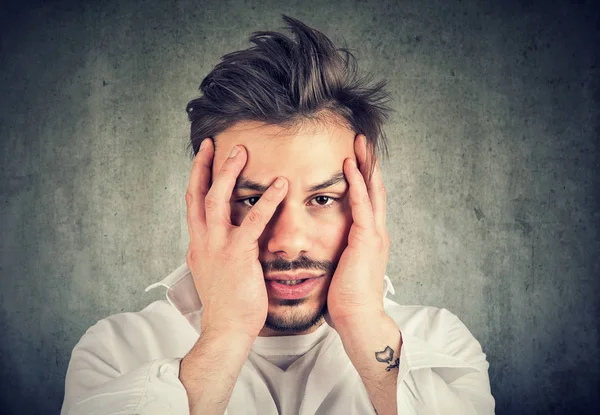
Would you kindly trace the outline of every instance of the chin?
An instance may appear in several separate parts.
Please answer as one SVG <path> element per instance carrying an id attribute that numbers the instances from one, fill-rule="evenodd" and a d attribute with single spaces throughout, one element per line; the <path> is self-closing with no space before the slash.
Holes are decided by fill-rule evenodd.
<path id="1" fill-rule="evenodd" d="M 293 334 L 305 332 L 321 325 L 324 320 L 324 315 L 327 310 L 326 303 L 320 307 L 308 309 L 300 305 L 307 300 L 303 299 L 297 300 L 278 300 L 279 305 L 278 310 L 273 312 L 269 311 L 265 324 L 265 327 L 279 333 L 286 334 Z M 293 302 L 296 304 L 289 304 L 289 302 Z M 284 302 L 288 304 L 282 304 Z"/>

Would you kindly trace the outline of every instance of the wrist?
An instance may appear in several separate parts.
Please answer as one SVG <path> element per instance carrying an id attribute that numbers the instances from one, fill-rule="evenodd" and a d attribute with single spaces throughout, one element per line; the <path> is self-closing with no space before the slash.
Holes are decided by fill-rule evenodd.
<path id="1" fill-rule="evenodd" d="M 191 413 L 198 408 L 215 408 L 227 403 L 230 397 L 237 378 L 247 358 L 254 340 L 246 334 L 236 331 L 218 330 L 214 328 L 208 328 L 201 333 L 195 345 L 180 362 L 179 378 L 186 391 Z M 214 413 L 223 413 L 220 410 Z"/>
<path id="2" fill-rule="evenodd" d="M 258 331 L 255 335 L 253 331 L 237 329 L 231 326 L 207 325 L 202 327 L 200 334 L 200 337 L 206 339 L 207 342 L 216 343 L 232 346 L 238 345 L 250 349 L 255 340 L 258 335 Z"/>
<path id="3" fill-rule="evenodd" d="M 386 337 L 394 336 L 398 334 L 400 330 L 393 319 L 383 312 L 372 313 L 374 314 L 363 315 L 359 318 L 346 320 L 338 326 L 336 322 L 336 329 L 347 352 L 351 352 L 355 349 L 361 349 L 375 339 L 380 338 L 384 335 Z"/>
<path id="4" fill-rule="evenodd" d="M 200 324 L 200 332 L 201 336 L 205 333 L 207 335 L 219 337 L 224 336 L 229 336 L 252 342 L 256 339 L 262 328 L 255 324 L 251 324 L 239 322 L 234 322 L 230 319 L 226 318 L 214 319 L 216 318 L 209 318 L 208 314 L 203 313 Z"/>
<path id="5" fill-rule="evenodd" d="M 393 368 L 399 369 L 399 359 L 403 342 L 402 339 L 402 334 L 395 322 L 389 316 L 387 319 L 375 320 L 368 326 L 356 326 L 352 329 L 349 328 L 340 335 L 345 352 L 363 380 L 379 378 L 381 375 L 394 377 L 397 371 L 392 371 Z M 381 355 L 381 359 L 376 356 Z"/>
<path id="6" fill-rule="evenodd" d="M 393 321 L 385 312 L 382 308 L 381 310 L 363 311 L 354 313 L 343 317 L 339 317 L 335 319 L 335 328 L 341 336 L 345 336 L 347 334 L 358 331 L 370 330 L 383 324 L 385 324 Z"/>

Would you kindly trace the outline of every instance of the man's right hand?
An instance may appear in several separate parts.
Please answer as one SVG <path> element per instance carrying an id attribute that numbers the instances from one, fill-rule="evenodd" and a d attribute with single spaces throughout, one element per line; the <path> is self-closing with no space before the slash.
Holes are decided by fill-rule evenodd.
<path id="1" fill-rule="evenodd" d="M 203 306 L 202 331 L 227 332 L 238 332 L 255 338 L 265 324 L 268 308 L 268 299 L 261 265 L 258 259 L 259 255 L 258 239 L 280 203 L 287 193 L 287 180 L 280 178 L 274 182 L 247 214 L 239 227 L 231 224 L 230 200 L 237 178 L 247 161 L 247 152 L 243 146 L 236 146 L 210 185 L 214 148 L 212 140 L 206 137 L 194 160 L 186 195 L 188 229 L 190 236 L 190 242 L 186 257 L 186 262 L 193 276 L 194 283 Z M 282 187 L 277 187 L 279 180 Z"/>

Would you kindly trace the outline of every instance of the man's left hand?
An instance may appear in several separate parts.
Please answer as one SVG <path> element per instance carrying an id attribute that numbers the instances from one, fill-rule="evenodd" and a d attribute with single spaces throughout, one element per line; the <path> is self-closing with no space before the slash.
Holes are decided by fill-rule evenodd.
<path id="1" fill-rule="evenodd" d="M 368 178 L 366 137 L 360 133 L 354 140 L 354 149 L 358 167 L 352 158 L 345 159 L 343 169 L 349 185 L 349 199 L 353 220 L 348 237 L 348 244 L 341 256 L 331 282 L 327 298 L 328 312 L 326 319 L 329 325 L 338 331 L 356 328 L 366 325 L 373 319 L 381 319 L 385 314 L 383 306 L 383 284 L 389 253 L 390 240 L 386 228 L 386 194 L 381 172 L 377 160 L 370 181 Z"/>

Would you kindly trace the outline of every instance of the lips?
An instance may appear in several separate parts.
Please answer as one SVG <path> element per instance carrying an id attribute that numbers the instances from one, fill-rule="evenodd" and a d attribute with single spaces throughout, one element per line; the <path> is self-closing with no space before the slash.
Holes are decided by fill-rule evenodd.
<path id="1" fill-rule="evenodd" d="M 286 275 L 271 276 L 266 281 L 267 290 L 271 297 L 283 299 L 298 299 L 303 298 L 311 294 L 324 280 L 324 278 L 319 278 L 311 275 L 303 274 L 298 274 L 292 276 Z M 292 285 L 280 282 L 277 281 L 290 281 L 299 280 L 303 282 Z M 274 277 L 276 279 L 270 279 Z"/>
<path id="2" fill-rule="evenodd" d="M 298 273 L 296 274 L 283 273 L 279 274 L 270 274 L 264 278 L 270 281 L 286 281 L 303 280 L 320 277 L 322 274 Z"/>

